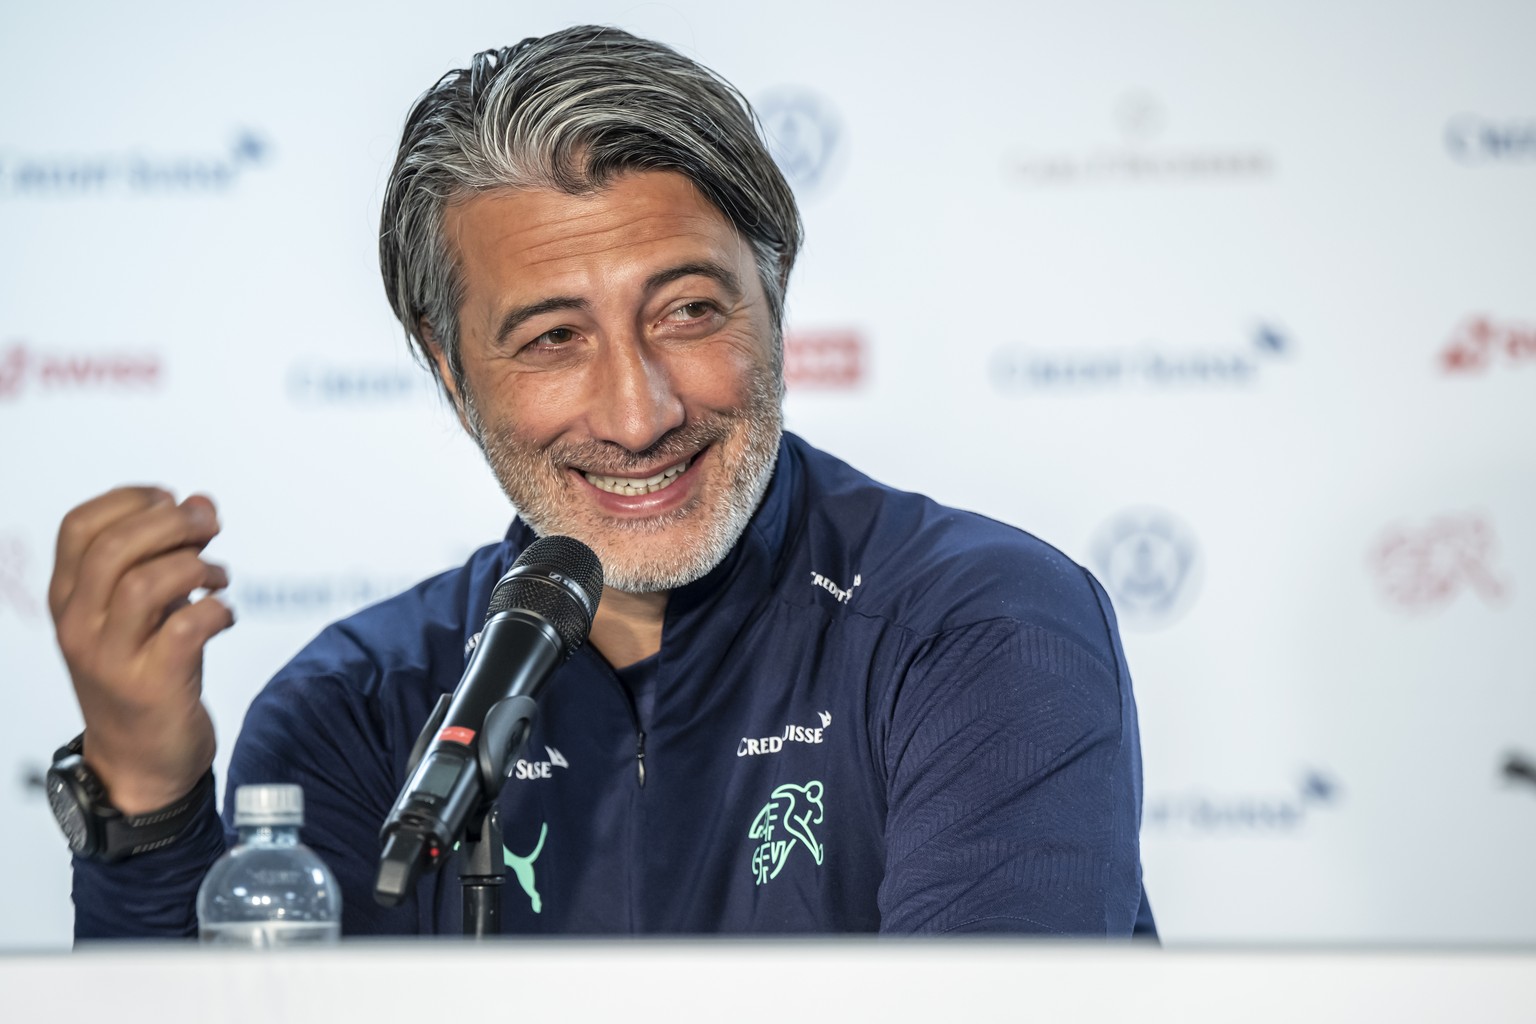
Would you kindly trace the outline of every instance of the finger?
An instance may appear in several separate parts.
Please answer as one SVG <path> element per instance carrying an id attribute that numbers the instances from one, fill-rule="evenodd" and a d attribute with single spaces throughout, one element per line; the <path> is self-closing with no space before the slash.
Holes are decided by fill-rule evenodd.
<path id="1" fill-rule="evenodd" d="M 123 576 L 114 590 L 101 640 L 109 649 L 129 655 L 138 650 L 153 631 L 161 626 L 171 613 L 188 604 L 188 596 L 196 589 L 221 590 L 230 585 L 227 571 L 221 566 L 204 561 L 193 549 L 185 547 L 132 566 Z"/>
<path id="2" fill-rule="evenodd" d="M 91 542 L 108 526 L 124 518 L 154 506 L 174 502 L 173 496 L 162 488 L 148 486 L 130 486 L 115 489 L 81 504 L 67 513 L 61 524 L 57 542 L 54 572 L 49 586 L 49 602 L 52 613 L 57 620 L 74 589 L 80 561 Z"/>
<path id="3" fill-rule="evenodd" d="M 187 680 L 195 678 L 200 671 L 204 645 L 213 637 L 234 625 L 235 617 L 232 609 L 217 596 L 210 594 L 177 610 L 170 615 L 151 638 L 149 667 L 166 679 Z"/>
<path id="4" fill-rule="evenodd" d="M 74 589 L 66 604 L 65 614 L 92 617 L 105 617 L 114 592 L 123 575 L 138 563 L 182 547 L 199 552 L 220 530 L 212 502 L 190 498 L 179 505 L 159 505 L 118 520 L 100 531 L 80 559 Z"/>

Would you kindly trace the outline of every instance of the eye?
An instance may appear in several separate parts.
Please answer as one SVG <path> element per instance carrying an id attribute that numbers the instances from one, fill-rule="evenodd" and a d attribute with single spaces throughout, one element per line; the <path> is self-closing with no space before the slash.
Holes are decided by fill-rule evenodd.
<path id="1" fill-rule="evenodd" d="M 563 326 L 550 329 L 534 337 L 513 352 L 514 357 L 525 362 L 555 365 L 563 362 L 581 352 L 583 336 L 576 328 Z"/>
<path id="2" fill-rule="evenodd" d="M 705 318 L 715 311 L 714 305 L 709 302 L 699 300 L 684 304 L 667 315 L 666 319 L 676 322 L 685 322 Z"/>
<path id="3" fill-rule="evenodd" d="M 568 343 L 574 339 L 575 335 L 572 329 L 565 327 L 558 327 L 544 333 L 530 341 L 525 348 L 534 350 L 558 348 Z"/>

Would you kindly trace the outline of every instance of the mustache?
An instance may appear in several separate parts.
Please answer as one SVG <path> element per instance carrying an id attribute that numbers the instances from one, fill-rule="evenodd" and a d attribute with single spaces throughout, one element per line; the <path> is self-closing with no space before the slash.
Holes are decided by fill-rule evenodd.
<path id="1" fill-rule="evenodd" d="M 615 442 L 592 440 L 568 443 L 557 443 L 546 449 L 546 455 L 554 464 L 571 466 L 600 475 L 624 475 L 674 464 L 692 456 L 709 446 L 726 440 L 731 434 L 731 417 L 712 416 L 707 418 L 691 421 L 671 430 L 642 451 L 633 451 Z"/>

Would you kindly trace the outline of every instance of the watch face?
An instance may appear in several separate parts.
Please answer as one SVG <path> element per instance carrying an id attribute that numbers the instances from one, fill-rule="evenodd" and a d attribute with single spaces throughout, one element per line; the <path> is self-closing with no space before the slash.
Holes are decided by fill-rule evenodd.
<path id="1" fill-rule="evenodd" d="M 78 853 L 85 852 L 88 839 L 88 830 L 84 812 L 73 791 L 65 779 L 51 772 L 47 779 L 47 792 L 52 811 L 73 851 Z"/>

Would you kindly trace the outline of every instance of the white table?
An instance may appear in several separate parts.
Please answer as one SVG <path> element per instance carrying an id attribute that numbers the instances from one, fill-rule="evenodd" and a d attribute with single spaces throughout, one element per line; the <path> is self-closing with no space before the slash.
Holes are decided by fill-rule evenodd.
<path id="1" fill-rule="evenodd" d="M 953 1020 L 1290 1021 L 1442 1021 L 1471 1022 L 1536 1021 L 1536 950 L 1432 951 L 1200 951 L 998 940 L 508 940 L 478 945 L 459 940 L 349 942 L 332 948 L 264 953 L 145 943 L 98 946 L 71 953 L 0 956 L 0 1021 L 99 1020 L 120 1024 L 178 1021 L 349 1024 L 394 1021 L 571 1024 L 578 1021 L 708 1021 L 795 1024 L 808 1020 L 946 1023 Z"/>

